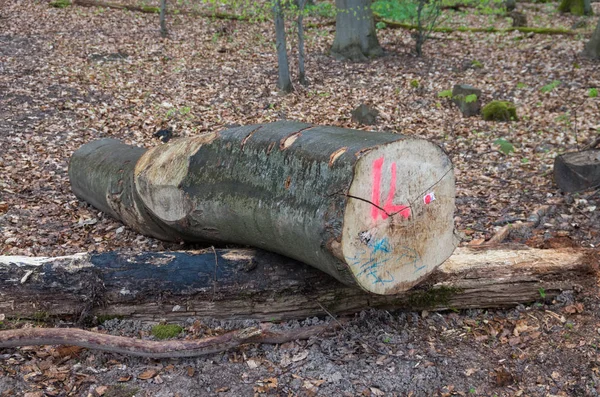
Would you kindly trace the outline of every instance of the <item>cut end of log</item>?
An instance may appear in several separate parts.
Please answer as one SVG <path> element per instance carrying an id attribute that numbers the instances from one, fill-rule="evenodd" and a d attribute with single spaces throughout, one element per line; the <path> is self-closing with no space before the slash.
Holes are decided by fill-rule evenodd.
<path id="1" fill-rule="evenodd" d="M 452 253 L 456 245 L 453 223 L 455 183 L 452 165 L 440 148 L 426 141 L 417 139 L 404 139 L 375 148 L 362 156 L 356 165 L 354 179 L 350 188 L 345 214 L 342 244 L 343 255 L 360 287 L 370 292 L 389 295 L 408 290 L 446 260 Z"/>

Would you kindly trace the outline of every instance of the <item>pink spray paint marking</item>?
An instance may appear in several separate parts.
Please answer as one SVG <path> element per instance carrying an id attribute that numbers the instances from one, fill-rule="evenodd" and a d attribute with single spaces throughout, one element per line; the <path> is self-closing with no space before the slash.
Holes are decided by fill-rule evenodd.
<path id="1" fill-rule="evenodd" d="M 391 168 L 391 175 L 390 186 L 384 206 L 380 206 L 381 185 L 382 167 L 383 169 L 384 158 L 382 157 L 373 161 L 373 184 L 371 201 L 377 206 L 372 206 L 371 213 L 372 218 L 375 222 L 380 215 L 384 220 L 388 218 L 388 214 L 392 214 L 397 213 L 406 219 L 410 217 L 411 212 L 409 207 L 404 205 L 397 205 L 393 204 L 393 199 L 396 189 L 396 162 L 392 163 Z"/>
<path id="2" fill-rule="evenodd" d="M 436 199 L 435 196 L 434 192 L 431 192 L 427 194 L 423 197 L 424 204 L 428 205 Z"/>

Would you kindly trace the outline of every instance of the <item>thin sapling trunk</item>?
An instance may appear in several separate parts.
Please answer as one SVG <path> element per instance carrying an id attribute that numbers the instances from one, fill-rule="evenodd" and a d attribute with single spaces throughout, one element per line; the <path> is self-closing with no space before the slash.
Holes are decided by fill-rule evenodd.
<path id="1" fill-rule="evenodd" d="M 308 81 L 306 80 L 305 67 L 304 63 L 305 57 L 304 44 L 303 17 L 304 9 L 306 4 L 306 0 L 298 0 L 299 13 L 297 21 L 298 39 L 298 68 L 299 72 L 298 79 L 300 83 L 304 86 L 308 86 Z"/>
<path id="2" fill-rule="evenodd" d="M 281 2 L 281 0 L 276 0 L 274 7 L 274 13 L 276 36 L 276 45 L 278 61 L 278 74 L 279 74 L 277 87 L 283 92 L 286 93 L 293 91 L 293 87 L 291 81 L 286 46 L 285 27 Z"/>
<path id="3" fill-rule="evenodd" d="M 159 15 L 160 23 L 160 31 L 161 37 L 165 38 L 167 36 L 166 19 L 165 21 L 166 15 L 166 0 L 161 0 L 160 7 L 160 17 Z"/>

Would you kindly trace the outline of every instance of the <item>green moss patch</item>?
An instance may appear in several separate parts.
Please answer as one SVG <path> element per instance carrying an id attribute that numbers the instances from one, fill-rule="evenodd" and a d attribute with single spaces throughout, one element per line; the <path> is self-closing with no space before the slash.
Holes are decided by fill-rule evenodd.
<path id="1" fill-rule="evenodd" d="M 71 5 L 72 4 L 70 0 L 57 0 L 50 2 L 50 6 L 57 8 L 65 8 Z"/>
<path id="2" fill-rule="evenodd" d="M 125 318 L 124 317 L 123 315 L 98 315 L 96 319 L 96 320 L 98 324 L 102 324 L 107 321 L 115 319 L 121 320 Z"/>
<path id="3" fill-rule="evenodd" d="M 151 334 L 158 339 L 164 339 L 173 338 L 180 334 L 184 329 L 180 326 L 175 324 L 161 324 L 154 326 L 151 330 Z"/>
<path id="4" fill-rule="evenodd" d="M 448 306 L 451 297 L 462 291 L 461 289 L 453 287 L 447 287 L 443 286 L 438 288 L 433 288 L 428 290 L 414 291 L 408 298 L 409 307 L 414 308 L 427 309 L 444 308 Z"/>
<path id="5" fill-rule="evenodd" d="M 483 119 L 487 121 L 514 121 L 518 120 L 515 104 L 507 101 L 492 101 L 483 107 L 482 112 Z"/>
<path id="6" fill-rule="evenodd" d="M 593 15 L 593 10 L 590 8 L 586 9 L 585 5 L 584 0 L 562 0 L 558 7 L 558 11 L 564 13 L 569 13 L 580 16 L 587 15 Z"/>
<path id="7" fill-rule="evenodd" d="M 144 12 L 149 13 L 160 13 L 160 9 L 159 7 L 149 6 L 141 6 L 141 10 Z"/>

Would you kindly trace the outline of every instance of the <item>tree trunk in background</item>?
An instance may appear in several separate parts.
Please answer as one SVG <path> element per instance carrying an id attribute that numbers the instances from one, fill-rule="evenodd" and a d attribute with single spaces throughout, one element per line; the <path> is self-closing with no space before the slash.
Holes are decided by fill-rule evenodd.
<path id="1" fill-rule="evenodd" d="M 50 318 L 81 322 L 118 316 L 144 321 L 184 321 L 190 317 L 271 320 L 299 319 L 317 315 L 353 313 L 370 308 L 419 310 L 481 308 L 498 308 L 541 300 L 551 300 L 563 291 L 579 291 L 595 284 L 594 269 L 598 267 L 599 253 L 592 249 L 531 249 L 520 246 L 500 246 L 495 248 L 460 248 L 420 286 L 407 292 L 391 296 L 373 295 L 359 289 L 346 286 L 317 270 L 285 257 L 259 250 L 243 249 L 223 249 L 186 252 L 159 252 L 134 255 L 116 252 L 93 254 L 87 253 L 55 258 L 0 257 L 0 312 L 9 319 L 43 319 Z"/>
<path id="2" fill-rule="evenodd" d="M 293 89 L 290 74 L 287 53 L 287 49 L 285 33 L 285 27 L 281 2 L 281 0 L 276 0 L 274 7 L 274 13 L 276 36 L 276 46 L 278 61 L 278 82 L 277 86 L 282 92 L 287 93 L 291 92 Z"/>
<path id="3" fill-rule="evenodd" d="M 69 174 L 73 191 L 77 196 L 142 233 L 164 240 L 198 241 L 250 245 L 282 254 L 316 267 L 343 282 L 379 294 L 392 294 L 409 289 L 419 282 L 451 255 L 456 243 L 453 221 L 455 191 L 453 167 L 447 155 L 436 145 L 423 139 L 387 133 L 377 133 L 291 122 L 246 126 L 169 142 L 147 151 L 109 139 L 94 141 L 83 146 L 74 153 L 69 164 Z"/>
<path id="4" fill-rule="evenodd" d="M 334 42 L 330 51 L 334 57 L 341 60 L 364 61 L 370 58 L 381 56 L 383 51 L 378 42 L 371 5 L 371 0 L 336 0 L 337 13 L 336 18 L 336 32 Z"/>
<path id="5" fill-rule="evenodd" d="M 299 12 L 297 22 L 298 46 L 298 68 L 299 72 L 298 79 L 303 86 L 307 86 L 308 84 L 305 73 L 305 61 L 304 38 L 303 15 L 306 3 L 307 0 L 298 0 L 298 4 Z"/>
<path id="6" fill-rule="evenodd" d="M 160 23 L 160 27 L 161 37 L 165 38 L 167 35 L 166 20 L 165 22 L 166 12 L 166 0 L 161 0 L 160 7 L 160 17 L 159 15 Z"/>
<path id="7" fill-rule="evenodd" d="M 558 11 L 564 13 L 569 13 L 580 16 L 587 15 L 593 15 L 593 10 L 591 6 L 591 0 L 562 0 L 558 7 Z"/>
<path id="8" fill-rule="evenodd" d="M 583 51 L 583 55 L 593 59 L 600 59 L 600 19 L 599 19 L 595 30 L 590 40 L 586 44 Z"/>

